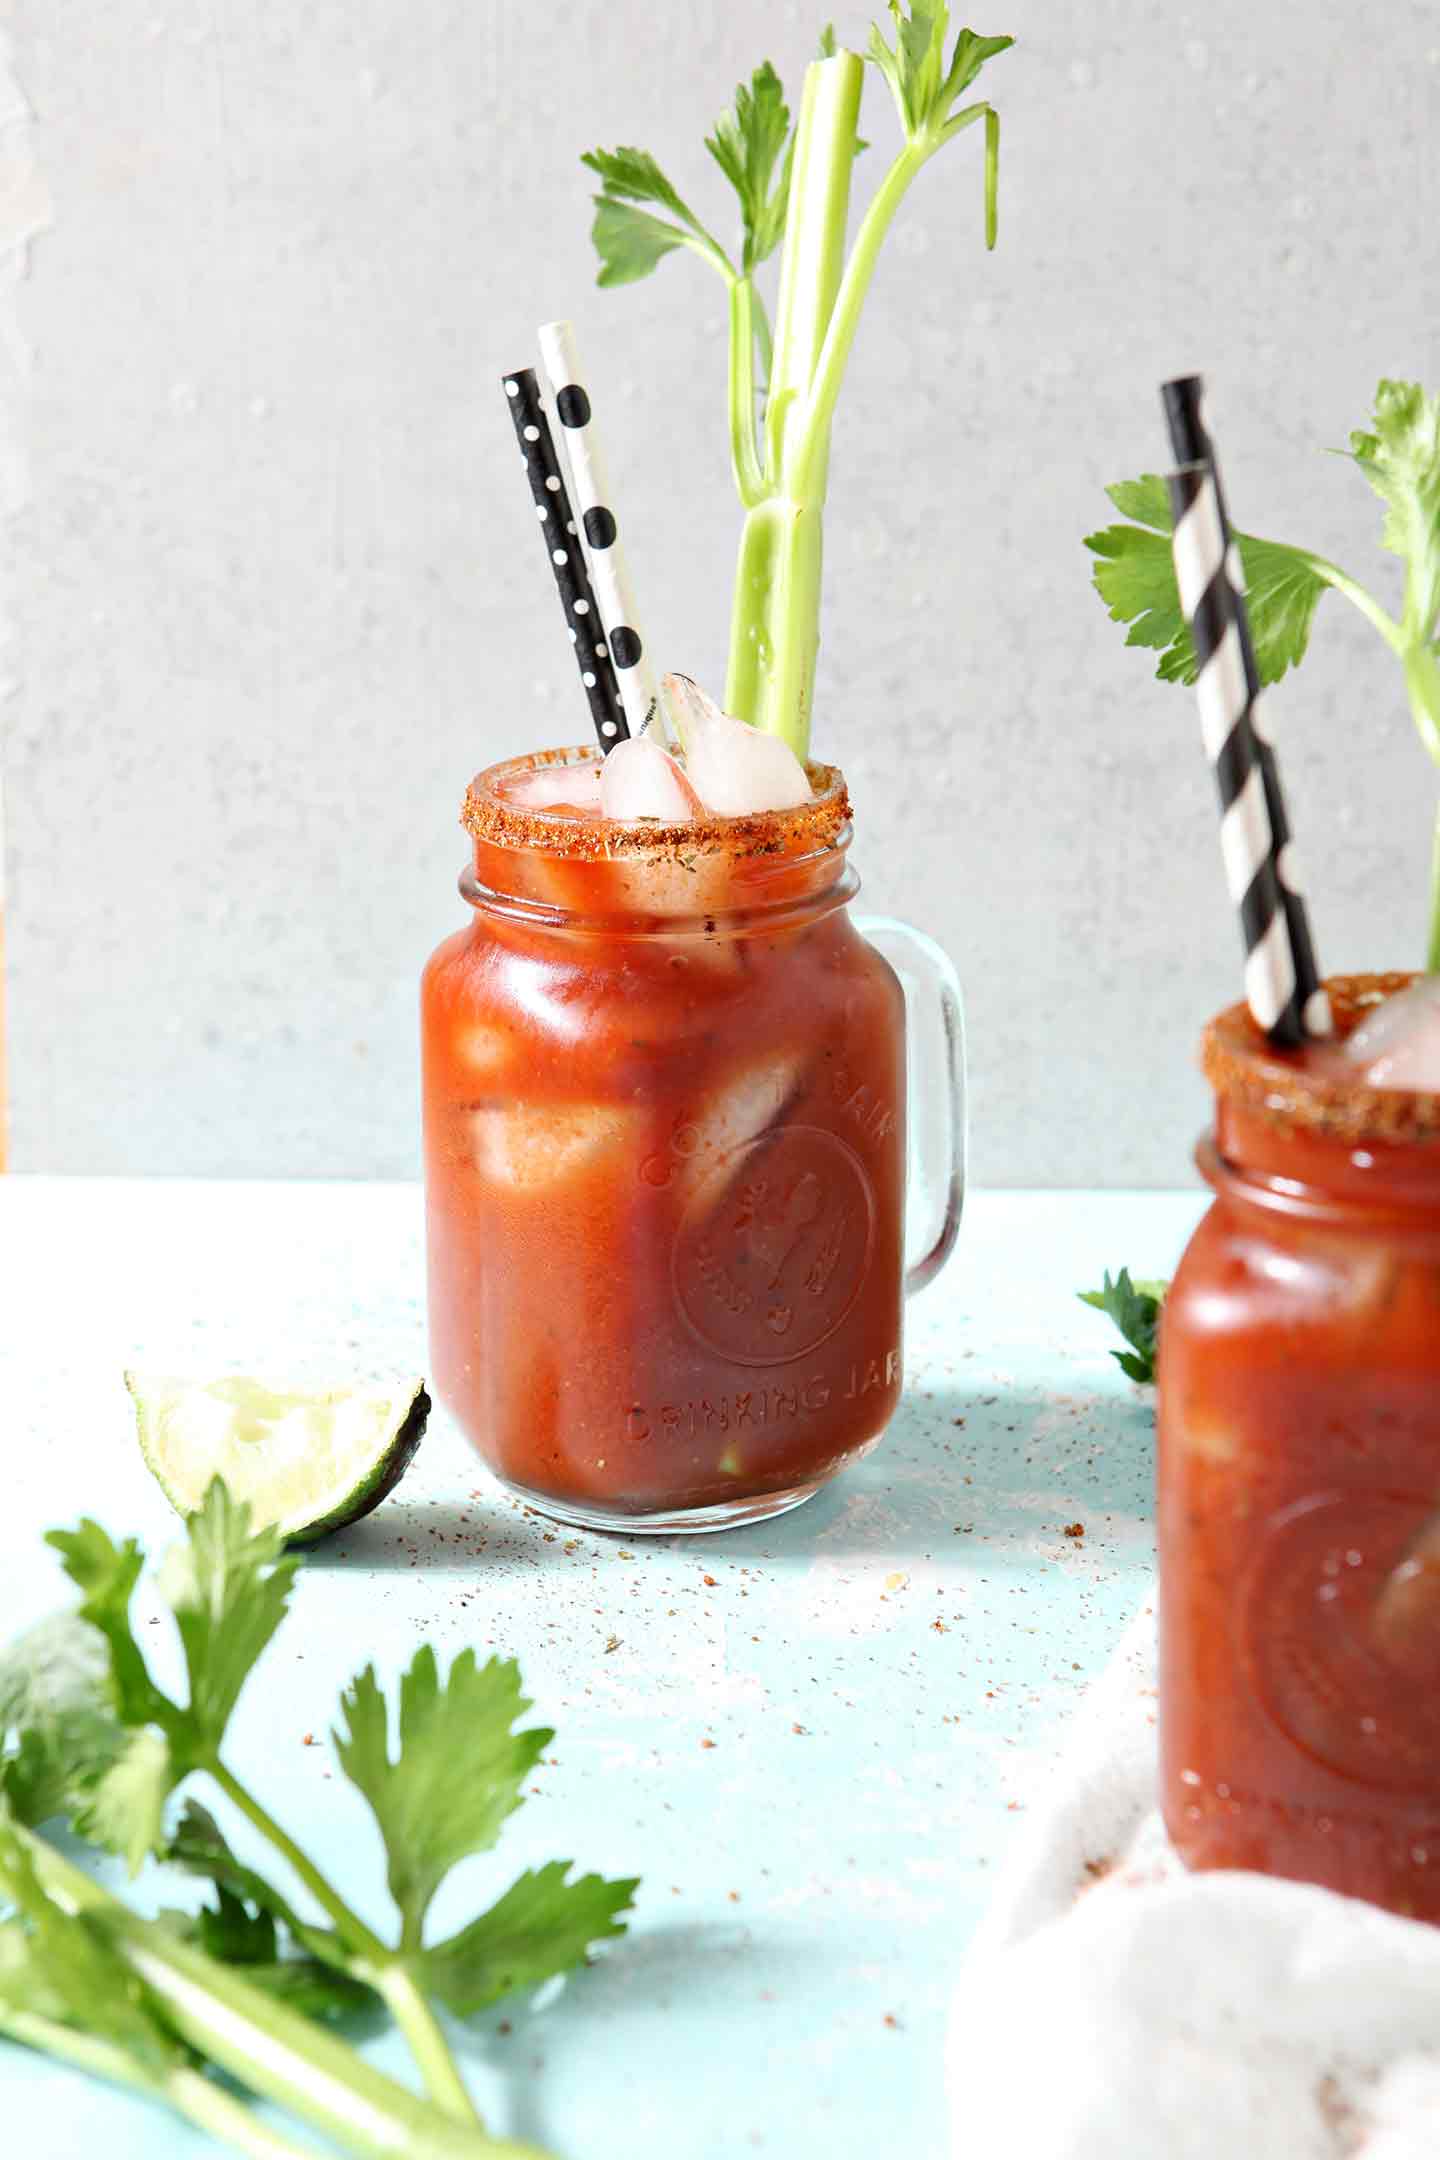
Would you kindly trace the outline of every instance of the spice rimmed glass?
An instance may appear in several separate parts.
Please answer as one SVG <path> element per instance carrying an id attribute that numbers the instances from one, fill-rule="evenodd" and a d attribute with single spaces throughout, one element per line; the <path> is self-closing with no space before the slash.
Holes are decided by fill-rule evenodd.
<path id="1" fill-rule="evenodd" d="M 424 972 L 422 1018 L 431 1355 L 437 1391 L 492 1471 L 519 1497 L 563 1521 L 633 1530 L 699 1530 L 766 1518 L 798 1503 L 877 1442 L 900 1398 L 902 1294 L 937 1272 L 955 1240 L 964 1182 L 959 993 L 939 948 L 901 924 L 876 924 L 873 945 L 850 920 L 849 801 L 835 769 L 811 766 L 815 800 L 797 809 L 668 826 L 581 819 L 518 805 L 515 784 L 536 768 L 590 761 L 572 750 L 513 760 L 478 776 L 466 799 L 475 860 L 460 882 L 475 919 L 440 947 Z M 912 1004 L 916 1146 L 911 1197 L 924 1254 L 905 1275 L 907 997 Z M 901 962 L 906 991 L 878 946 Z"/>
<path id="2" fill-rule="evenodd" d="M 1268 1046 L 1243 1006 L 1210 1023 L 1203 1064 L 1216 1095 L 1216 1126 L 1197 1158 L 1217 1197 L 1182 1260 L 1163 1312 L 1159 1369 L 1162 1804 L 1171 1838 L 1192 1868 L 1247 1868 L 1311 1881 L 1437 1922 L 1440 1911 L 1440 1095 L 1368 1088 L 1333 1045 L 1284 1054 Z M 1408 976 L 1339 978 L 1328 986 L 1341 1037 Z"/>

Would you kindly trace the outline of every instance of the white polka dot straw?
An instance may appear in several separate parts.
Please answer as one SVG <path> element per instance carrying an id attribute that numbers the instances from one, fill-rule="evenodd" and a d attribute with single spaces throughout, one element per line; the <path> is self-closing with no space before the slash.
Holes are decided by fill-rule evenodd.
<path id="1" fill-rule="evenodd" d="M 561 444 L 570 473 L 600 619 L 604 627 L 620 693 L 632 733 L 639 735 L 654 715 L 654 731 L 663 739 L 669 732 L 654 668 L 641 630 L 601 445 L 571 323 L 561 320 L 541 326 L 538 333 L 543 368 L 549 381 L 561 427 Z"/>
<path id="2" fill-rule="evenodd" d="M 612 667 L 604 659 L 581 652 L 576 624 L 593 614 L 594 594 L 579 546 L 563 544 L 562 535 L 575 533 L 575 526 L 559 469 L 553 438 L 541 403 L 536 375 L 528 368 L 502 378 L 531 487 L 534 504 L 565 615 L 567 630 L 576 656 L 596 735 L 603 751 L 612 748 L 629 734 Z"/>

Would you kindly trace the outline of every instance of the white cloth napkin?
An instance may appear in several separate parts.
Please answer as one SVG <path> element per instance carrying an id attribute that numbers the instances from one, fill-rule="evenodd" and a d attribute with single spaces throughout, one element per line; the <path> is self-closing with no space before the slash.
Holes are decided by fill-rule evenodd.
<path id="1" fill-rule="evenodd" d="M 1440 1931 L 1320 1889 L 1239 1872 L 1187 1875 L 1170 1847 L 1156 1811 L 1155 1617 L 1146 1606 L 1083 1707 L 1053 1795 L 1031 1819 L 969 1958 L 953 2004 L 948 2054 L 953 2160 L 1357 2160 L 1440 2160 Z"/>

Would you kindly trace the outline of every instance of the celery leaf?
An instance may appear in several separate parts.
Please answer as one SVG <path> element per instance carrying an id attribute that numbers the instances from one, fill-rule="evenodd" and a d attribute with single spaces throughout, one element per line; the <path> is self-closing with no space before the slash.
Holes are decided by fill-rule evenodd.
<path id="1" fill-rule="evenodd" d="M 190 1798 L 160 1858 L 212 1883 L 218 1901 L 190 1917 L 186 1933 L 214 1958 L 247 1966 L 246 1976 L 310 2015 L 336 2016 L 375 2007 L 376 1999 L 370 1987 L 345 1969 L 348 1951 L 337 1932 L 304 1923 L 286 1898 L 257 1869 L 239 1860 L 210 1812 Z M 296 1948 L 283 1947 L 282 1933 Z"/>
<path id="2" fill-rule="evenodd" d="M 1408 642 L 1424 642 L 1436 638 L 1440 615 L 1440 397 L 1427 398 L 1420 384 L 1385 379 L 1377 387 L 1371 429 L 1351 432 L 1350 453 L 1386 506 L 1382 543 L 1407 564 L 1405 630 Z"/>
<path id="3" fill-rule="evenodd" d="M 490 1908 L 446 1940 L 422 1952 L 416 1969 L 423 1985 L 459 2015 L 471 2015 L 514 1989 L 534 1986 L 581 1963 L 592 1943 L 627 1932 L 617 1915 L 630 1909 L 638 1878 L 608 1881 L 593 1873 L 569 1882 L 570 1861 L 554 1861 L 537 1870 L 526 1870 Z"/>
<path id="4" fill-rule="evenodd" d="M 124 1750 L 87 1795 L 82 1796 L 73 1809 L 75 1826 L 82 1834 L 123 1858 L 134 1876 L 150 1853 L 157 1851 L 163 1841 L 164 1806 L 178 1778 L 167 1737 L 148 1725 L 129 1734 Z"/>
<path id="5" fill-rule="evenodd" d="M 1110 1352 L 1127 1376 L 1140 1383 L 1154 1382 L 1159 1323 L 1168 1285 L 1167 1281 L 1144 1279 L 1133 1281 L 1125 1267 L 1113 1281 L 1106 1270 L 1101 1290 L 1077 1293 L 1083 1302 L 1107 1314 L 1130 1347 L 1130 1352 Z"/>
<path id="6" fill-rule="evenodd" d="M 284 1617 L 299 1558 L 285 1552 L 282 1538 L 274 1527 L 252 1530 L 249 1505 L 232 1497 L 218 1475 L 210 1484 L 200 1508 L 186 1519 L 186 1538 L 169 1549 L 159 1569 L 159 1585 L 174 1614 L 184 1651 L 190 1690 L 184 1737 L 190 1761 L 205 1761 L 216 1753 L 244 1683 Z"/>
<path id="7" fill-rule="evenodd" d="M 30 1826 L 64 1813 L 77 1795 L 96 1781 L 123 1750 L 127 1736 L 111 1709 L 108 1651 L 101 1635 L 77 1614 L 69 1611 L 38 1622 L 0 1654 L 0 1789 L 18 1821 Z"/>
<path id="8" fill-rule="evenodd" d="M 86 1519 L 75 1531 L 48 1534 L 83 1596 L 78 1616 L 102 1634 L 109 1656 L 109 1691 L 118 1719 L 131 1732 L 120 1750 L 68 1796 L 82 1832 L 125 1857 L 132 1871 L 162 1842 L 163 1810 L 168 1794 L 195 1768 L 213 1764 L 244 1682 L 284 1615 L 298 1559 L 285 1553 L 277 1531 L 251 1532 L 249 1506 L 232 1499 L 218 1476 L 163 1562 L 157 1579 L 177 1621 L 189 1680 L 189 1703 L 181 1706 L 155 1686 L 132 1629 L 129 1606 L 145 1557 L 134 1539 L 117 1546 L 97 1524 Z"/>
<path id="9" fill-rule="evenodd" d="M 285 1897 L 258 1871 L 238 1860 L 210 1812 L 192 1798 L 185 1801 L 176 1827 L 161 1851 L 162 1859 L 212 1883 L 220 1893 L 243 1901 L 282 1923 L 297 1940 L 308 1940 L 323 1932 L 305 1927 Z"/>
<path id="10" fill-rule="evenodd" d="M 99 1630 L 108 1645 L 111 1687 L 116 1714 L 127 1727 L 154 1721 L 167 1728 L 177 1709 L 153 1683 L 130 1626 L 129 1609 L 131 1596 L 144 1564 L 144 1554 L 136 1539 L 127 1539 L 118 1546 L 94 1520 L 84 1518 L 74 1531 L 50 1531 L 45 1541 L 61 1553 L 66 1572 L 81 1591 L 80 1617 Z"/>
<path id="11" fill-rule="evenodd" d="M 612 152 L 599 149 L 583 154 L 581 162 L 600 177 L 603 191 L 594 198 L 596 213 L 591 236 L 601 263 L 596 282 L 603 287 L 633 282 L 649 274 L 667 253 L 686 245 L 710 260 L 728 276 L 734 273 L 723 249 L 695 216 L 649 153 L 626 145 Z M 668 220 L 638 207 L 650 203 L 669 213 Z"/>
<path id="12" fill-rule="evenodd" d="M 976 79 L 986 62 L 1012 47 L 1016 40 L 1010 35 L 983 36 L 966 29 L 960 32 L 943 85 L 943 96 L 948 106 L 964 93 Z"/>
<path id="13" fill-rule="evenodd" d="M 1109 526 L 1087 536 L 1085 544 L 1097 558 L 1092 581 L 1114 620 L 1130 624 L 1127 644 L 1149 647 L 1161 653 L 1157 675 L 1160 680 L 1194 683 L 1197 671 L 1193 642 L 1179 602 L 1170 544 L 1171 516 L 1165 481 L 1157 475 L 1146 476 L 1107 488 L 1111 500 L 1129 523 Z M 1261 684 L 1274 683 L 1305 657 L 1317 604 L 1330 581 L 1319 558 L 1297 548 L 1244 534 L 1236 534 L 1246 583 L 1247 611 Z"/>
<path id="14" fill-rule="evenodd" d="M 721 115 L 705 146 L 738 195 L 743 225 L 742 271 L 746 274 L 771 255 L 783 235 L 790 180 L 790 157 L 786 150 L 791 118 L 780 79 L 768 60 L 753 72 L 749 85 L 737 85 L 732 108 Z"/>
<path id="15" fill-rule="evenodd" d="M 554 1735 L 548 1727 L 511 1730 L 530 1704 L 523 1694 L 516 1661 L 492 1658 L 479 1667 L 472 1650 L 459 1653 L 442 1683 L 433 1649 L 425 1644 L 400 1680 L 397 1756 L 389 1753 L 390 1710 L 372 1667 L 365 1667 L 341 1697 L 344 1729 L 333 1736 L 340 1766 L 371 1806 L 386 1849 L 389 1887 L 403 1920 L 407 1948 L 417 1947 L 424 1916 L 439 1884 L 458 1861 L 494 1846 L 504 1820 L 521 1804 L 523 1783 Z"/>
<path id="16" fill-rule="evenodd" d="M 974 83 L 986 61 L 1009 49 L 1016 42 L 1012 36 L 982 36 L 968 29 L 960 31 L 948 65 L 945 56 L 951 10 L 943 0 L 889 0 L 889 10 L 895 26 L 895 45 L 889 45 L 879 24 L 872 25 L 867 56 L 887 81 L 907 139 L 935 138 L 946 127 L 978 117 L 983 105 L 970 114 L 951 116 L 955 102 Z"/>

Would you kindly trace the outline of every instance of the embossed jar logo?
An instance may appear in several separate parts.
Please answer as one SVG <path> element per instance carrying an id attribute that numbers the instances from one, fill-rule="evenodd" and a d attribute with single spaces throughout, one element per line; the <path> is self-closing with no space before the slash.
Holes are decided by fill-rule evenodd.
<path id="1" fill-rule="evenodd" d="M 673 1282 L 680 1310 L 699 1339 L 726 1359 L 745 1365 L 776 1365 L 809 1354 L 839 1326 L 856 1299 L 869 1263 L 876 1208 L 865 1167 L 846 1143 L 820 1128 L 788 1124 L 724 1155 L 686 1209 L 674 1245 Z"/>
<path id="2" fill-rule="evenodd" d="M 1246 1570 L 1241 1589 L 1240 1622 L 1250 1682 L 1271 1721 L 1289 1740 L 1331 1771 L 1373 1789 L 1432 1795 L 1440 1745 L 1440 1548 L 1434 1498 L 1404 1491 L 1344 1491 L 1317 1494 L 1286 1509 L 1268 1526 Z"/>

